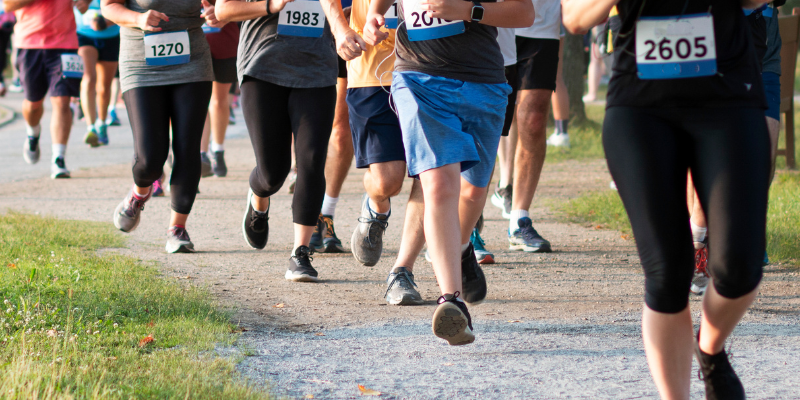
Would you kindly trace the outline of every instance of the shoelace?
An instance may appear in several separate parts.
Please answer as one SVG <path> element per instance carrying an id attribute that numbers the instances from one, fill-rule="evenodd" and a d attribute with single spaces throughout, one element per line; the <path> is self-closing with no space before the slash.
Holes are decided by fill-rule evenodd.
<path id="1" fill-rule="evenodd" d="M 695 259 L 696 271 L 701 273 L 708 278 L 709 275 L 707 269 L 707 257 L 708 259 L 707 247 L 703 247 L 703 248 L 696 250 Z"/>
<path id="2" fill-rule="evenodd" d="M 258 213 L 255 209 L 251 212 L 250 219 L 250 226 L 254 231 L 259 232 L 264 231 L 266 227 L 266 224 L 269 218 L 266 213 Z"/>
<path id="3" fill-rule="evenodd" d="M 183 241 L 190 241 L 190 239 L 188 233 L 185 228 L 178 227 L 174 227 L 169 231 L 176 237 L 180 240 Z"/>
<path id="4" fill-rule="evenodd" d="M 298 265 L 304 267 L 308 268 L 312 268 L 310 261 L 313 261 L 313 257 L 310 256 L 315 253 L 309 247 L 301 246 L 295 253 L 294 257 Z"/>
<path id="5" fill-rule="evenodd" d="M 409 273 L 406 271 L 402 271 L 394 274 L 396 275 L 389 284 L 387 289 L 384 295 L 384 299 L 385 298 L 396 282 L 402 287 L 402 282 L 398 282 L 399 278 L 403 277 L 407 283 L 411 283 L 414 287 L 418 287 L 411 278 Z"/>
<path id="6" fill-rule="evenodd" d="M 475 246 L 481 249 L 485 249 L 485 243 L 481 236 L 477 233 L 477 229 L 476 229 L 474 230 L 473 231 L 472 236 L 474 240 L 479 246 Z"/>
<path id="7" fill-rule="evenodd" d="M 29 142 L 29 150 L 31 151 L 35 151 L 38 147 L 39 137 L 28 136 Z"/>
<path id="8" fill-rule="evenodd" d="M 466 316 L 468 321 L 468 325 L 471 330 L 473 329 L 471 322 L 471 316 L 465 304 L 456 300 L 461 294 L 461 291 L 457 291 L 453 294 L 451 299 L 446 299 L 444 295 L 440 296 L 438 300 L 437 299 L 437 304 L 441 304 L 445 302 L 451 302 L 457 306 Z"/>
<path id="9" fill-rule="evenodd" d="M 135 195 L 131 194 L 128 206 L 124 211 L 125 215 L 129 217 L 134 217 L 137 210 L 144 210 L 145 206 L 146 199 L 138 199 Z"/>
<path id="10" fill-rule="evenodd" d="M 60 158 L 56 158 L 55 163 L 59 168 L 64 169 L 65 167 L 65 163 L 63 159 L 63 158 L 58 157 Z"/>
<path id="11" fill-rule="evenodd" d="M 522 235 L 525 239 L 534 239 L 539 236 L 538 232 L 531 226 L 527 227 L 518 229 Z"/>
<path id="12" fill-rule="evenodd" d="M 369 224 L 368 234 L 365 238 L 369 245 L 371 245 L 375 242 L 378 242 L 376 237 L 378 232 L 375 228 L 382 229 L 384 232 L 388 227 L 388 221 L 384 220 L 380 220 L 375 218 L 369 218 L 359 217 L 358 220 L 359 223 L 365 223 Z"/>
<path id="13" fill-rule="evenodd" d="M 336 238 L 336 236 L 333 223 L 333 219 L 331 218 L 323 217 L 323 219 L 326 225 L 326 237 L 329 237 Z"/>

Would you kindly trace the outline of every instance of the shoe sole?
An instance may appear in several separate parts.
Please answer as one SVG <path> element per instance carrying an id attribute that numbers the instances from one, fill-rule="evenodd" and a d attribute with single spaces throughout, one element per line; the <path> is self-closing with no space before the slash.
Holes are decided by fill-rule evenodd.
<path id="1" fill-rule="evenodd" d="M 248 245 L 252 248 L 257 250 L 261 250 L 266 247 L 266 243 L 263 247 L 258 247 L 251 242 L 246 232 L 246 225 L 248 217 L 248 212 L 251 206 L 252 195 L 253 195 L 252 189 L 248 189 L 248 196 L 242 223 L 242 232 L 245 239 Z"/>
<path id="2" fill-rule="evenodd" d="M 701 296 L 706 292 L 707 288 L 708 287 L 702 287 L 702 288 L 693 284 L 692 283 L 690 290 L 693 294 Z"/>
<path id="3" fill-rule="evenodd" d="M 58 172 L 60 173 L 53 174 L 51 175 L 51 179 L 69 179 L 71 176 L 69 172 Z"/>
<path id="4" fill-rule="evenodd" d="M 351 251 L 355 259 L 364 266 L 370 267 L 374 266 L 378 263 L 380 259 L 380 254 L 375 261 L 364 261 L 360 259 L 356 251 Z M 357 224 L 352 236 L 351 237 L 351 247 L 355 247 L 359 241 L 357 237 L 358 231 L 358 226 L 361 223 Z M 381 252 L 382 254 L 382 249 Z"/>
<path id="5" fill-rule="evenodd" d="M 113 221 L 116 228 L 123 232 L 129 233 L 133 231 L 137 228 L 141 218 L 136 219 L 133 226 L 127 230 L 123 229 L 120 225 L 118 219 L 121 213 L 124 203 L 124 199 L 123 202 L 119 204 L 115 210 Z"/>
<path id="6" fill-rule="evenodd" d="M 456 305 L 449 303 L 443 303 L 434 312 L 432 323 L 432 330 L 434 335 L 445 340 L 452 346 L 463 345 L 469 344 L 474 342 L 475 338 L 468 326 L 468 322 L 466 317 Z"/>
<path id="7" fill-rule="evenodd" d="M 84 138 L 84 143 L 85 143 L 90 146 L 90 147 L 95 148 L 100 146 L 100 142 L 98 136 L 95 134 L 86 134 Z"/>
<path id="8" fill-rule="evenodd" d="M 178 253 L 194 253 L 195 251 L 192 243 L 185 244 L 181 244 L 176 248 L 172 248 L 168 242 L 165 248 L 166 252 L 171 254 Z"/>
<path id="9" fill-rule="evenodd" d="M 391 305 L 420 305 L 424 303 L 424 299 L 409 299 L 405 297 L 399 300 L 392 300 L 386 299 L 387 303 Z"/>
<path id="10" fill-rule="evenodd" d="M 341 253 L 346 253 L 346 252 L 341 244 L 337 245 L 338 244 L 329 244 L 327 245 L 323 244 L 320 248 L 319 252 L 326 253 L 334 253 L 332 254 Z"/>
<path id="11" fill-rule="evenodd" d="M 522 251 L 532 253 L 547 253 L 552 252 L 551 247 L 546 245 L 537 248 L 531 247 L 524 245 L 517 245 L 511 244 L 509 247 L 510 250 L 517 251 Z"/>
<path id="12" fill-rule="evenodd" d="M 287 270 L 285 274 L 285 279 L 289 281 L 296 282 L 318 282 L 320 278 L 307 275 L 294 275 L 291 271 Z"/>
<path id="13" fill-rule="evenodd" d="M 495 262 L 493 255 L 490 254 L 486 254 L 482 259 L 478 259 L 478 263 L 481 264 L 494 264 Z"/>

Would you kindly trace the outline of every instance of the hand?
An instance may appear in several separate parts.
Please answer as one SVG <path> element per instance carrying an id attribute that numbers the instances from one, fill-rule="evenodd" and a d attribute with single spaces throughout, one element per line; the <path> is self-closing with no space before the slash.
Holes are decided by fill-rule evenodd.
<path id="1" fill-rule="evenodd" d="M 90 4 L 90 0 L 76 0 L 74 4 L 75 6 L 81 14 L 84 14 L 88 9 Z"/>
<path id="2" fill-rule="evenodd" d="M 336 36 L 336 50 L 340 57 L 346 61 L 349 61 L 361 55 L 362 51 L 366 48 L 366 44 L 362 38 L 357 33 L 351 29 L 347 29 L 346 33 Z"/>
<path id="3" fill-rule="evenodd" d="M 472 2 L 460 0 L 423 0 L 421 3 L 421 9 L 428 12 L 428 16 L 432 18 L 438 18 L 451 21 L 456 21 L 458 20 L 471 21 L 471 10 L 474 5 Z"/>
<path id="4" fill-rule="evenodd" d="M 210 4 L 207 0 L 202 0 L 203 7 L 204 11 L 201 15 L 202 18 L 205 18 L 206 23 L 209 27 L 218 28 L 224 27 L 225 23 L 218 20 L 215 14 L 215 6 Z"/>
<path id="5" fill-rule="evenodd" d="M 385 20 L 383 15 L 369 13 L 367 16 L 367 21 L 363 30 L 363 38 L 366 43 L 370 45 L 375 46 L 384 40 L 388 38 L 389 34 L 386 32 L 381 30 L 381 27 L 385 26 Z"/>
<path id="6" fill-rule="evenodd" d="M 160 12 L 153 10 L 148 10 L 147 12 L 139 14 L 137 21 L 136 26 L 142 30 L 145 31 L 157 32 L 163 29 L 158 26 L 162 20 L 169 22 L 169 18 L 164 14 Z"/>
<path id="7" fill-rule="evenodd" d="M 269 1 L 269 9 L 271 14 L 276 14 L 281 12 L 289 2 L 293 2 L 295 0 L 266 0 Z"/>

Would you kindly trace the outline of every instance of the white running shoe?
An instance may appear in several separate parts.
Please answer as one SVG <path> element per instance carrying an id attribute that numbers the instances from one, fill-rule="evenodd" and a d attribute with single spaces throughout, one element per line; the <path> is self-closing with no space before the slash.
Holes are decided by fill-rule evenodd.
<path id="1" fill-rule="evenodd" d="M 65 163 L 62 157 L 56 158 L 51 166 L 51 179 L 57 179 L 70 178 L 70 171 L 66 169 Z"/>
<path id="2" fill-rule="evenodd" d="M 570 148 L 569 138 L 568 134 L 556 131 L 547 139 L 546 143 L 550 146 L 559 147 Z"/>
<path id="3" fill-rule="evenodd" d="M 29 164 L 34 164 L 39 161 L 40 157 L 39 137 L 28 136 L 25 141 L 23 148 L 23 157 L 25 161 Z"/>

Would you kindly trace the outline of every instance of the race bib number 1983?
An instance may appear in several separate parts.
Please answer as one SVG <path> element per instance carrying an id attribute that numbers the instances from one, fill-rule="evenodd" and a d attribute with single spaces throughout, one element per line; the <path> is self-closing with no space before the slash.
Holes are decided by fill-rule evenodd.
<path id="1" fill-rule="evenodd" d="M 278 34 L 288 36 L 315 37 L 322 37 L 324 32 L 324 27 L 326 19 L 320 2 L 315 0 L 296 0 L 285 5 L 284 9 L 280 12 L 278 22 Z"/>
<path id="2" fill-rule="evenodd" d="M 636 33 L 636 54 L 638 74 L 639 79 L 668 79 L 697 77 L 714 75 L 717 71 L 716 52 L 713 18 L 710 14 L 700 14 L 677 17 L 664 17 L 642 18 L 637 22 Z"/>
<path id="3" fill-rule="evenodd" d="M 420 4 L 420 0 L 403 0 L 403 7 L 404 19 L 410 41 L 418 41 L 442 38 L 456 35 L 465 32 L 465 26 L 463 21 L 451 21 L 430 17 L 427 11 L 421 10 Z"/>

